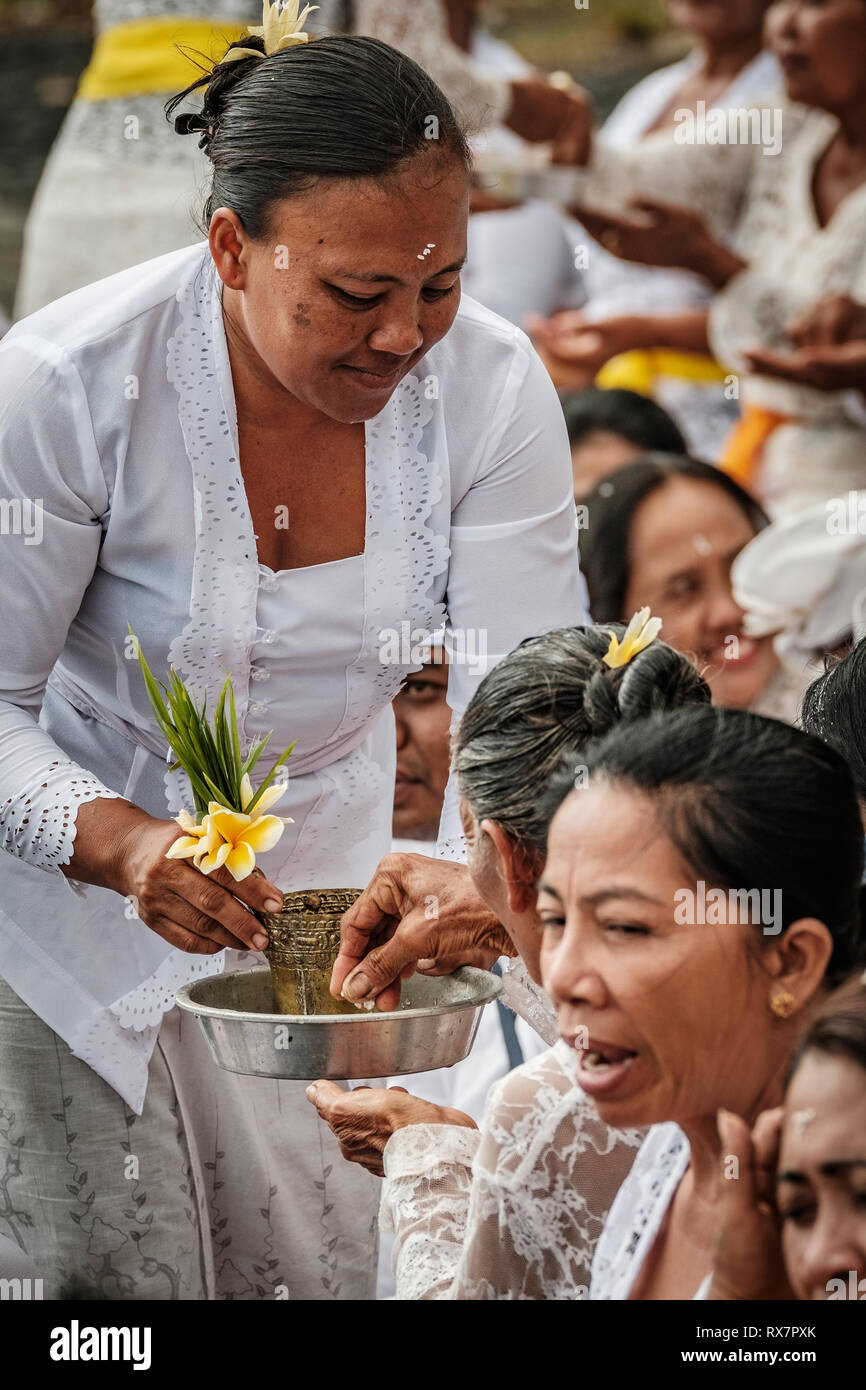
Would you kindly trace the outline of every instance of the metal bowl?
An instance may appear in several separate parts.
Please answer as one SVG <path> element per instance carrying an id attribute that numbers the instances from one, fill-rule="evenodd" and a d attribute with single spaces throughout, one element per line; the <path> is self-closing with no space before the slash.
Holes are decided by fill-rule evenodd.
<path id="1" fill-rule="evenodd" d="M 416 974 L 403 984 L 400 1008 L 389 1012 L 358 1012 L 351 1015 L 290 1016 L 276 1013 L 270 968 L 260 967 L 200 979 L 181 988 L 176 995 L 177 1006 L 198 1018 L 215 1061 L 225 1070 L 249 1075 L 298 1080 L 379 1078 L 451 1066 L 465 1058 L 471 1049 L 483 1007 L 498 996 L 502 986 L 497 976 L 473 967 L 463 967 L 450 976 L 430 977 Z"/>

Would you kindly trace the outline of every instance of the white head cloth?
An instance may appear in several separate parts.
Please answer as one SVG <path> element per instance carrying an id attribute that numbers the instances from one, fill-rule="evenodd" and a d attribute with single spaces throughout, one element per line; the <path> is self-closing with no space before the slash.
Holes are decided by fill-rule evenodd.
<path id="1" fill-rule="evenodd" d="M 733 565 L 731 576 L 735 600 L 745 611 L 744 630 L 753 638 L 777 633 L 776 646 L 780 656 L 789 660 L 812 659 L 830 650 L 854 633 L 855 640 L 866 635 L 866 491 L 852 492 L 847 497 L 833 498 L 772 523 L 742 550 Z"/>

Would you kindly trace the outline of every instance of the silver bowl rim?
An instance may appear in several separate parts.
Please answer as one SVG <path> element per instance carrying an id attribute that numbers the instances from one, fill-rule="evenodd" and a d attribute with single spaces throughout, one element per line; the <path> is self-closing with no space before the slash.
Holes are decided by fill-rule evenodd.
<path id="1" fill-rule="evenodd" d="M 191 991 L 206 981 L 221 977 L 217 976 L 200 977 L 177 990 L 175 1000 L 178 1007 L 199 1017 L 271 1024 L 291 1022 L 295 1026 L 328 1026 L 432 1017 L 486 1005 L 498 998 L 502 989 L 501 979 L 491 972 L 472 966 L 460 967 L 446 978 L 465 978 L 466 974 L 488 977 L 490 983 L 485 994 L 474 998 L 434 1007 L 401 1009 L 382 1012 L 360 1009 L 354 1014 L 314 1015 L 288 1015 L 272 1013 L 258 1013 L 199 1004 L 190 998 Z M 259 966 L 232 973 L 245 976 L 270 973 L 270 966 Z"/>

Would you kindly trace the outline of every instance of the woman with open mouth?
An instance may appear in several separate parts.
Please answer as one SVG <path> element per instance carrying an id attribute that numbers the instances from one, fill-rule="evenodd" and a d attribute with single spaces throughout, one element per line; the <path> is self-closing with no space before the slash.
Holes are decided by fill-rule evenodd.
<path id="1" fill-rule="evenodd" d="M 612 1126 L 651 1126 L 640 1152 L 609 1213 L 593 1259 L 591 1299 L 678 1299 L 708 1296 L 719 1217 L 722 1144 L 716 1112 L 731 1111 L 753 1126 L 762 1112 L 781 1103 L 787 1068 L 799 1034 L 827 991 L 862 966 L 866 942 L 859 904 L 864 842 L 853 778 L 840 755 L 816 739 L 775 721 L 734 709 L 681 710 L 618 728 L 587 754 L 588 784 L 576 791 L 568 768 L 551 788 L 552 817 L 538 907 L 544 923 L 541 978 L 557 1006 L 560 1035 L 571 1052 L 574 1081 L 593 1101 L 601 1120 Z M 765 1298 L 792 1296 L 783 1273 L 760 1293 Z M 763 914 L 768 889 L 782 911 Z"/>

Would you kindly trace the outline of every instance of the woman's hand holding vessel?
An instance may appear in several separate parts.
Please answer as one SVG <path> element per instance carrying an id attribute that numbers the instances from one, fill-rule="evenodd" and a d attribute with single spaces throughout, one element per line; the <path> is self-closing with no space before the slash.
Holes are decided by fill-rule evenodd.
<path id="1" fill-rule="evenodd" d="M 131 902 L 139 918 L 152 930 L 179 950 L 195 954 L 213 954 L 226 947 L 242 950 L 263 950 L 268 938 L 254 911 L 268 911 L 268 901 L 282 908 L 283 894 L 257 869 L 240 883 L 223 867 L 206 876 L 187 861 L 166 859 L 166 851 L 184 832 L 175 821 L 156 818 L 128 802 L 102 799 L 84 804 L 79 810 L 74 855 L 66 870 L 68 877 L 110 888 Z"/>
<path id="2" fill-rule="evenodd" d="M 342 919 L 340 951 L 331 978 L 331 994 L 360 1003 L 374 999 L 382 1011 L 396 1007 L 400 997 L 400 981 L 419 969 L 428 974 L 447 974 L 465 964 L 488 968 L 501 955 L 516 955 L 515 949 L 504 928 L 478 895 L 465 866 L 419 854 L 389 854 L 380 862 L 372 881 Z"/>

